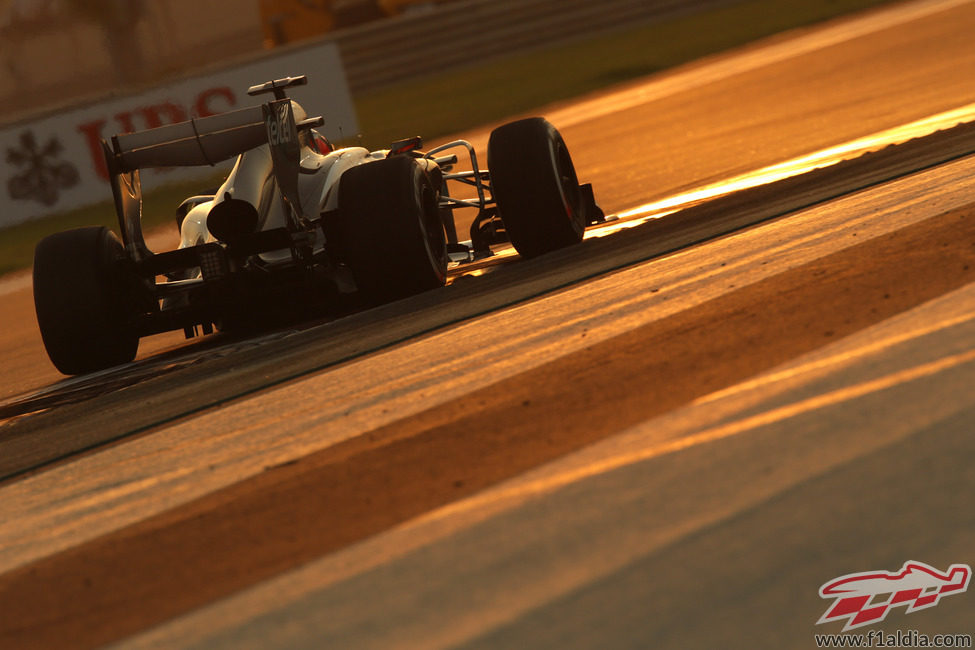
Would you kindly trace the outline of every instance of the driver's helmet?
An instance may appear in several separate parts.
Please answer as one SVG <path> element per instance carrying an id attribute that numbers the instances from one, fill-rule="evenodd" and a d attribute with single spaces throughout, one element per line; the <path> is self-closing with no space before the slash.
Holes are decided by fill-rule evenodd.
<path id="1" fill-rule="evenodd" d="M 299 133 L 299 140 L 302 146 L 306 146 L 320 155 L 324 155 L 334 151 L 334 147 L 327 138 L 316 130 L 312 129 L 308 129 Z M 296 123 L 307 119 L 307 113 L 298 102 L 291 100 L 292 109 Z"/>
<path id="2" fill-rule="evenodd" d="M 335 148 L 326 137 L 313 128 L 308 131 L 308 140 L 307 144 L 310 149 L 321 155 L 325 155 L 335 150 Z"/>

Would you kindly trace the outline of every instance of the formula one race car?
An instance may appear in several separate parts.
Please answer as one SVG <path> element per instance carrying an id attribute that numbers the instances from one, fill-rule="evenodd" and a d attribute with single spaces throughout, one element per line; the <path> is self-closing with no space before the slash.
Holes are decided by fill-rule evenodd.
<path id="1" fill-rule="evenodd" d="M 589 185 L 580 185 L 563 139 L 553 126 L 539 117 L 502 125 L 491 134 L 488 149 L 489 172 L 479 168 L 473 146 L 458 140 L 422 154 L 420 137 L 404 140 L 378 152 L 359 147 L 336 149 L 315 130 L 322 118 L 307 119 L 302 107 L 286 97 L 285 88 L 306 83 L 304 76 L 280 79 L 249 88 L 249 95 L 272 93 L 275 99 L 260 105 L 135 133 L 117 135 L 103 145 L 123 239 L 104 227 L 81 228 L 48 236 L 37 245 L 34 264 L 34 296 L 38 324 L 50 359 L 63 374 L 81 374 L 131 361 L 143 336 L 181 328 L 190 336 L 243 327 L 263 314 L 300 305 L 317 305 L 344 295 L 358 295 L 368 304 L 394 300 L 445 285 L 449 254 L 467 253 L 467 260 L 490 254 L 490 245 L 507 238 L 522 256 L 535 256 L 579 242 L 587 224 L 603 219 Z M 142 234 L 139 168 L 210 165 L 236 156 L 237 160 L 228 177 L 214 193 L 190 197 L 176 211 L 181 241 L 176 251 L 150 252 Z M 462 208 L 478 209 L 469 244 L 459 243 L 452 211 Z M 472 170 L 450 173 L 459 157 L 443 153 L 451 147 L 466 150 Z M 454 198 L 447 183 L 465 185 L 474 198 Z"/>

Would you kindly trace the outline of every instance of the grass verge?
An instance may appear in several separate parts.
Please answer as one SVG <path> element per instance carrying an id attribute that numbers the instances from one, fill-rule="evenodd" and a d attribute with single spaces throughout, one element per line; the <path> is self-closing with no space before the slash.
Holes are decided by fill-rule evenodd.
<path id="1" fill-rule="evenodd" d="M 354 98 L 365 146 L 378 148 L 400 138 L 418 134 L 431 139 L 501 119 L 552 102 L 563 100 L 653 73 L 781 32 L 883 4 L 891 4 L 893 0 L 745 0 L 721 8 L 596 36 L 588 39 L 519 53 L 370 92 Z M 34 245 L 46 235 L 75 227 L 100 224 L 118 228 L 110 200 L 100 204 L 76 209 L 4 229 L 0 238 L 0 274 L 31 267 Z M 171 221 L 178 202 L 200 189 L 200 181 L 172 184 L 146 193 L 143 220 L 146 230 Z"/>

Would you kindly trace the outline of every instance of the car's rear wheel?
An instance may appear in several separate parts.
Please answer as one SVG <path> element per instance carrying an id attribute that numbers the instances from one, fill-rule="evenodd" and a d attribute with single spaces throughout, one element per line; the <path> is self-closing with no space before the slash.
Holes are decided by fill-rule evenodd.
<path id="1" fill-rule="evenodd" d="M 132 283 L 120 263 L 124 256 L 124 249 L 116 235 L 105 227 L 89 227 L 58 233 L 44 238 L 35 249 L 33 280 L 35 310 L 44 345 L 52 362 L 60 372 L 70 375 L 83 374 L 134 360 L 139 338 L 133 323 L 137 308 L 131 294 Z"/>
<path id="2" fill-rule="evenodd" d="M 586 224 L 585 207 L 572 161 L 561 134 L 544 118 L 529 118 L 503 125 L 492 132 L 488 143 L 488 164 L 492 194 L 512 245 L 523 257 L 533 257 L 577 243 L 582 241 Z"/>
<path id="3" fill-rule="evenodd" d="M 395 300 L 445 285 L 447 258 L 445 237 L 438 209 L 439 189 L 417 161 L 407 156 L 395 156 L 384 160 L 362 164 L 345 172 L 340 180 L 339 205 L 342 259 L 350 267 L 358 289 L 367 299 L 377 301 Z"/>

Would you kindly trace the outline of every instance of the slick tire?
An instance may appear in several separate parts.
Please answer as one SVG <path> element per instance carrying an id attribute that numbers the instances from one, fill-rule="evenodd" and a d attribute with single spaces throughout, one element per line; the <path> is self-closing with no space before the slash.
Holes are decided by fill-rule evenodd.
<path id="1" fill-rule="evenodd" d="M 446 280 L 447 257 L 445 236 L 439 213 L 439 189 L 419 162 L 409 156 L 396 156 L 380 161 L 362 164 L 345 172 L 340 181 L 339 194 L 340 234 L 340 256 L 351 270 L 358 289 L 369 302 L 384 302 L 398 299 L 443 286 Z"/>
<path id="2" fill-rule="evenodd" d="M 131 286 L 120 263 L 124 256 L 124 248 L 116 235 L 105 227 L 89 227 L 58 233 L 44 238 L 35 249 L 33 276 L 35 310 L 43 342 L 51 361 L 60 372 L 67 375 L 85 374 L 131 361 L 135 358 L 139 339 L 133 323 L 136 309 L 130 293 Z"/>
<path id="3" fill-rule="evenodd" d="M 586 224 L 585 208 L 572 160 L 561 134 L 544 118 L 529 118 L 503 125 L 492 132 L 488 143 L 488 164 L 491 188 L 499 214 L 514 248 L 525 258 L 534 257 L 578 243 L 582 241 Z"/>

